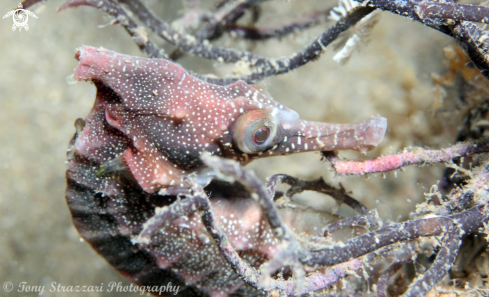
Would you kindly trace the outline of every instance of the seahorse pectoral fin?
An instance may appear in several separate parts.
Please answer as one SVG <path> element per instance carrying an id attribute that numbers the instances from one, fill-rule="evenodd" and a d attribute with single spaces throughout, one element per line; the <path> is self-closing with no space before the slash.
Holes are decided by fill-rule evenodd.
<path id="1" fill-rule="evenodd" d="M 180 185 L 182 178 L 182 171 L 174 166 L 171 162 L 168 161 L 162 156 L 156 152 L 144 151 L 139 151 L 133 148 L 128 148 L 123 155 L 124 162 L 134 178 L 144 191 L 151 193 L 155 192 L 160 189 L 172 187 Z"/>

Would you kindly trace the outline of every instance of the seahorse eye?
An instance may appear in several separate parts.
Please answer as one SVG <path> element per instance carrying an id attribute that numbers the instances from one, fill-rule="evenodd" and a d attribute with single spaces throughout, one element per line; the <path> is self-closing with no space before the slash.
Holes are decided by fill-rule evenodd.
<path id="1" fill-rule="evenodd" d="M 258 145 L 260 145 L 264 143 L 268 138 L 270 134 L 270 128 L 266 127 L 262 127 L 255 130 L 255 132 L 253 138 L 253 142 Z"/>
<path id="2" fill-rule="evenodd" d="M 244 153 L 251 154 L 255 154 L 264 151 L 271 146 L 273 140 L 276 134 L 277 128 L 277 124 L 275 118 L 268 112 L 264 110 L 251 110 L 238 118 L 233 129 L 233 140 L 239 150 L 240 150 Z"/>

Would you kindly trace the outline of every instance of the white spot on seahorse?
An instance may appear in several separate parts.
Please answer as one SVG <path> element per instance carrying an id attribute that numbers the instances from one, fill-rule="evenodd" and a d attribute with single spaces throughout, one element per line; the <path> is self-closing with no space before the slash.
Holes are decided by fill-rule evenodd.
<path id="1" fill-rule="evenodd" d="M 318 137 L 317 135 L 316 140 L 316 141 L 320 146 L 321 148 L 325 146 L 325 143 L 320 140 L 321 135 L 321 131 L 320 133 L 319 128 L 317 128 Z"/>

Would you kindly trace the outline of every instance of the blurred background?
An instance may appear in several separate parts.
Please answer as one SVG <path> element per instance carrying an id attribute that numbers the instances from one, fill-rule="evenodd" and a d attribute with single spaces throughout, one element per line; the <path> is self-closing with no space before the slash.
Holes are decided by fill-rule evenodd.
<path id="1" fill-rule="evenodd" d="M 21 281 L 31 286 L 47 286 L 43 296 L 136 296 L 140 293 L 75 293 L 49 292 L 51 283 L 66 285 L 97 285 L 115 282 L 129 283 L 83 242 L 71 222 L 71 217 L 65 201 L 65 156 L 67 145 L 75 130 L 73 124 L 76 119 L 87 115 L 93 103 L 96 88 L 88 81 L 69 85 L 66 79 L 77 64 L 74 58 L 75 49 L 83 45 L 100 46 L 126 54 L 144 56 L 121 27 L 107 25 L 112 19 L 93 8 L 83 7 L 56 13 L 63 0 L 51 0 L 29 9 L 39 17 L 29 19 L 29 31 L 12 31 L 12 18 L 0 19 L 0 169 L 0 284 L 11 281 L 15 289 L 9 293 L 0 288 L 0 296 L 38 296 L 36 292 L 17 292 Z M 331 46 L 318 60 L 290 73 L 266 79 L 261 83 L 276 100 L 297 111 L 303 119 L 328 122 L 345 123 L 362 121 L 374 115 L 388 118 L 388 132 L 381 145 L 365 156 L 354 152 L 342 152 L 341 156 L 354 159 L 373 158 L 382 154 L 390 154 L 410 146 L 442 148 L 455 140 L 458 115 L 442 116 L 431 73 L 445 74 L 443 48 L 453 43 L 451 39 L 437 32 L 405 18 L 384 12 L 371 37 L 372 41 L 343 66 L 333 61 L 334 50 Z M 249 165 L 263 179 L 272 174 L 284 173 L 307 179 L 322 177 L 337 187 L 340 182 L 353 196 L 371 208 L 377 208 L 381 217 L 395 221 L 406 220 L 418 202 L 424 201 L 424 194 L 442 176 L 443 166 L 409 168 L 397 174 L 374 175 L 367 179 L 363 177 L 334 177 L 328 164 L 320 160 L 319 154 L 309 153 L 256 161 Z M 265 56 L 276 57 L 291 54 L 301 49 L 328 27 L 328 23 L 284 38 L 258 42 L 241 41 L 226 35 L 218 44 L 252 51 Z M 280 1 L 265 2 L 258 25 L 279 25 L 300 17 L 307 12 L 312 12 L 334 5 L 334 1 Z M 145 1 L 163 19 L 170 22 L 187 12 L 187 4 L 176 0 L 158 1 Z M 201 73 L 230 74 L 234 67 L 193 57 L 186 57 L 179 62 L 186 68 Z M 320 208 L 336 209 L 332 199 L 306 192 L 300 197 Z M 0 16 L 16 8 L 20 0 L 1 0 Z M 203 1 L 204 9 L 213 7 L 211 1 Z M 339 213 L 348 214 L 348 210 L 341 207 Z M 172 49 L 158 40 L 168 50 Z"/>

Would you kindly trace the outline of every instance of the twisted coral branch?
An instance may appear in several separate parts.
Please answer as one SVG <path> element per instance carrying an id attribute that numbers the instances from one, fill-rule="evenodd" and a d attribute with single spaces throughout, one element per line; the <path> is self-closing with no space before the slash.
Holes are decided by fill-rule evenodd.
<path id="1" fill-rule="evenodd" d="M 432 164 L 448 162 L 455 158 L 489 152 L 489 141 L 485 140 L 476 142 L 468 142 L 460 143 L 445 149 L 439 150 L 427 150 L 418 148 L 408 152 L 377 158 L 373 160 L 361 161 L 348 161 L 340 160 L 335 154 L 326 154 L 326 158 L 331 162 L 336 172 L 341 175 L 356 175 L 391 171 L 403 167 L 411 165 Z"/>
<path id="2" fill-rule="evenodd" d="M 267 27 L 261 28 L 244 26 L 233 23 L 225 29 L 234 36 L 240 38 L 254 40 L 261 40 L 273 38 L 280 38 L 311 27 L 326 21 L 330 12 L 331 12 L 333 8 L 329 8 L 322 11 L 307 15 L 297 20 L 284 25 L 272 27 Z"/>
<path id="3" fill-rule="evenodd" d="M 143 229 L 137 237 L 136 242 L 143 244 L 149 244 L 151 236 L 153 235 L 163 228 L 168 224 L 174 220 L 183 216 L 186 216 L 192 213 L 197 209 L 202 208 L 206 201 L 202 199 L 198 195 L 194 195 L 196 196 L 186 198 L 182 200 L 179 199 L 170 205 L 160 208 L 156 208 L 154 216 L 144 223 Z"/>
<path id="4" fill-rule="evenodd" d="M 464 49 L 470 58 L 485 77 L 489 79 L 489 35 L 487 31 L 483 30 L 475 25 L 471 23 L 467 22 L 462 22 L 453 28 L 453 32 L 457 35 L 454 37 L 461 42 Z"/>
<path id="5" fill-rule="evenodd" d="M 169 59 L 166 55 L 155 43 L 150 40 L 144 28 L 139 26 L 120 6 L 117 2 L 115 2 L 104 0 L 99 1 L 97 0 L 69 0 L 58 8 L 58 12 L 62 11 L 66 9 L 81 6 L 91 6 L 97 8 L 114 17 L 115 19 L 114 23 L 120 24 L 130 35 L 141 51 L 150 57 L 154 58 Z"/>
<path id="6" fill-rule="evenodd" d="M 219 10 L 215 12 L 214 16 L 209 19 L 206 24 L 195 33 L 195 38 L 201 42 L 206 39 L 213 40 L 219 38 L 223 33 L 228 24 L 231 24 L 238 20 L 251 5 L 257 5 L 260 1 L 249 1 L 241 2 L 237 1 L 239 2 L 234 3 L 232 8 L 226 10 L 227 5 L 221 5 Z M 184 53 L 181 49 L 177 49 L 170 54 L 170 59 L 175 60 L 179 59 Z"/>
<path id="7" fill-rule="evenodd" d="M 252 83 L 259 81 L 266 77 L 281 74 L 295 69 L 315 59 L 324 51 L 325 47 L 335 40 L 338 36 L 374 10 L 373 8 L 361 7 L 355 9 L 322 34 L 313 42 L 303 50 L 288 57 L 276 58 L 267 58 L 245 51 L 214 46 L 209 43 L 207 39 L 200 41 L 193 36 L 181 33 L 173 29 L 165 22 L 158 18 L 138 0 L 120 0 L 127 5 L 130 10 L 156 34 L 185 52 L 205 58 L 227 62 L 246 61 L 252 68 L 252 74 L 247 76 L 218 79 L 194 75 L 208 82 L 219 84 L 230 84 L 240 80 Z M 135 23 L 122 9 L 119 3 L 112 0 L 70 0 L 59 9 L 83 5 L 91 6 L 102 10 L 117 19 L 131 35 L 143 52 L 147 53 L 151 57 L 160 57 L 161 51 L 148 37 Z"/>
<path id="8" fill-rule="evenodd" d="M 379 253 L 380 255 L 391 248 L 380 249 L 377 253 L 371 253 L 362 257 L 339 263 L 326 269 L 325 272 L 319 272 L 311 274 L 298 281 L 294 279 L 286 280 L 267 279 L 267 282 L 263 282 L 263 265 L 261 274 L 242 259 L 232 246 L 224 233 L 222 233 L 216 225 L 213 213 L 209 203 L 199 203 L 202 212 L 201 217 L 206 228 L 214 239 L 226 259 L 234 270 L 247 284 L 264 291 L 268 291 L 277 290 L 288 295 L 301 295 L 305 293 L 320 290 L 332 285 L 345 277 L 354 273 L 363 267 L 365 263 L 374 259 Z M 251 172 L 243 168 L 236 162 L 231 161 L 208 155 L 203 155 L 202 160 L 210 166 L 223 173 L 230 175 L 250 190 L 252 194 L 256 194 L 260 196 L 258 200 L 265 211 L 266 216 L 273 216 L 269 221 L 271 226 L 278 226 L 274 229 L 283 228 L 287 232 L 279 218 L 274 218 L 274 212 L 267 207 L 275 207 L 268 204 L 273 202 L 258 178 Z M 286 252 L 300 254 L 299 246 L 292 244 Z M 264 265 L 274 262 L 285 264 L 281 257 L 277 256 Z M 197 196 L 194 199 L 204 199 L 205 196 L 196 191 Z M 276 222 L 275 219 L 280 221 Z"/>
<path id="9" fill-rule="evenodd" d="M 409 261 L 409 259 L 400 259 L 402 260 L 397 260 L 389 266 L 389 267 L 383 274 L 379 279 L 377 285 L 377 293 L 378 297 L 387 297 L 387 288 L 388 282 L 392 276 L 396 274 L 403 266 L 405 263 Z"/>
<path id="10" fill-rule="evenodd" d="M 445 276 L 451 266 L 455 261 L 462 234 L 475 231 L 489 221 L 489 216 L 486 204 L 480 204 L 468 210 L 449 216 L 436 216 L 387 226 L 380 229 L 352 239 L 340 246 L 318 248 L 311 251 L 308 256 L 301 259 L 306 265 L 314 266 L 319 265 L 334 266 L 334 274 L 340 278 L 347 275 L 348 269 L 352 269 L 352 263 L 360 264 L 352 260 L 366 255 L 372 257 L 374 251 L 387 247 L 395 243 L 406 241 L 411 241 L 420 237 L 427 237 L 443 235 L 442 247 L 435 261 L 428 271 L 414 281 L 405 296 L 419 296 L 424 294 Z M 288 231 L 283 226 L 279 218 L 275 221 L 273 208 L 271 199 L 277 181 L 281 178 L 276 176 L 269 185 L 268 194 L 255 175 L 242 168 L 238 163 L 209 156 L 204 156 L 203 159 L 205 163 L 219 171 L 231 175 L 256 195 L 266 215 L 273 214 L 270 225 Z M 242 261 L 232 253 L 227 258 L 240 275 L 244 278 L 249 278 L 254 285 L 261 285 L 259 274 L 239 261 Z M 296 293 L 297 287 L 292 283 L 283 283 L 279 285 L 278 281 L 273 280 L 273 285 L 267 288 L 258 287 L 265 290 L 276 288 Z M 319 278 L 313 281 L 316 285 L 320 280 L 325 281 L 330 270 L 325 274 L 314 274 L 306 278 L 304 287 L 308 287 L 313 276 Z M 225 253 L 233 251 L 229 244 L 222 244 L 221 250 Z M 453 200 L 457 200 L 461 193 L 452 192 Z M 485 170 L 480 170 L 479 175 L 487 175 Z M 299 247 L 296 245 L 290 245 L 294 249 Z M 346 271 L 344 264 L 349 264 Z"/>
<path id="11" fill-rule="evenodd" d="M 343 219 L 328 225 L 323 230 L 325 237 L 341 229 L 345 228 L 361 226 L 369 227 L 367 226 L 378 227 L 382 221 L 376 216 L 376 213 L 369 213 L 363 216 L 356 216 Z"/>
<path id="12" fill-rule="evenodd" d="M 460 229 L 466 232 L 471 232 L 482 226 L 489 218 L 485 205 L 480 205 L 461 213 L 446 217 L 436 217 L 405 222 L 398 224 L 393 224 L 367 234 L 352 239 L 348 241 L 342 246 L 338 246 L 319 249 L 311 252 L 311 257 L 306 263 L 309 265 L 332 265 L 353 259 L 371 252 L 377 249 L 397 242 L 414 240 L 420 237 L 433 236 L 437 236 L 446 232 L 453 222 L 458 222 Z"/>
<path id="13" fill-rule="evenodd" d="M 489 7 L 468 4 L 448 3 L 439 3 L 431 1 L 425 1 L 418 4 L 417 9 L 417 13 L 421 19 L 435 18 L 446 19 L 451 19 L 461 21 L 466 21 L 486 23 L 489 21 Z"/>
<path id="14" fill-rule="evenodd" d="M 487 7 L 481 7 L 457 4 L 452 1 L 439 5 L 434 2 L 429 1 L 407 0 L 398 1 L 382 0 L 368 0 L 366 5 L 407 17 L 420 22 L 432 28 L 450 36 L 462 42 L 464 49 L 477 67 L 486 78 L 489 78 L 489 54 L 487 40 L 489 35 L 478 27 L 463 20 L 470 20 L 483 23 L 487 22 Z M 446 6 L 452 8 L 442 12 L 442 8 Z M 451 22 L 446 20 L 449 19 L 456 22 L 453 26 Z M 364 3 L 362 0 L 353 0 L 357 2 Z"/>
<path id="15" fill-rule="evenodd" d="M 443 235 L 442 247 L 435 261 L 428 271 L 416 279 L 404 296 L 419 296 L 425 293 L 444 277 L 455 260 L 462 234 L 473 232 L 489 221 L 488 209 L 486 204 L 477 205 L 471 209 L 449 216 L 441 217 L 439 216 L 390 225 L 368 234 L 357 237 L 340 246 L 326 247 L 313 250 L 305 257 L 301 257 L 304 263 L 311 266 L 322 265 L 331 266 L 323 272 L 317 272 L 302 278 L 302 283 L 294 280 L 279 280 L 271 278 L 265 283 L 262 278 L 270 271 L 259 272 L 242 259 L 230 243 L 225 234 L 221 232 L 215 222 L 210 204 L 202 188 L 197 185 L 193 188 L 194 196 L 177 202 L 155 212 L 155 216 L 146 223 L 138 239 L 139 243 L 144 244 L 146 238 L 170 221 L 180 216 L 200 210 L 204 225 L 216 242 L 223 255 L 235 271 L 247 284 L 264 291 L 279 290 L 289 295 L 300 294 L 307 292 L 323 289 L 362 268 L 366 262 L 392 248 L 392 244 L 404 241 L 410 241 L 423 236 L 436 236 Z M 288 230 L 281 221 L 271 199 L 273 193 L 268 192 L 255 175 L 235 162 L 206 155 L 202 157 L 205 163 L 219 171 L 231 176 L 245 186 L 251 192 L 251 196 L 258 200 L 273 229 L 279 238 L 284 238 L 293 243 Z M 296 244 L 287 245 L 286 252 L 298 254 L 302 253 L 300 246 Z M 280 264 L 285 265 L 281 257 L 268 261 L 275 267 Z M 464 192 L 453 191 L 452 195 L 454 200 Z M 482 169 L 477 176 L 487 176 L 487 170 Z M 485 182 L 474 177 L 474 184 Z M 388 276 L 380 279 L 381 284 L 386 283 Z M 267 190 L 274 191 L 273 186 Z"/>
<path id="16" fill-rule="evenodd" d="M 279 215 L 278 210 L 273 202 L 272 197 L 267 190 L 254 173 L 254 172 L 246 170 L 237 162 L 233 160 L 224 159 L 207 154 L 203 154 L 202 159 L 205 164 L 218 171 L 228 175 L 237 180 L 247 188 L 250 192 L 252 197 L 258 201 L 261 208 L 267 218 L 269 224 L 274 231 L 276 236 L 280 239 L 285 238 L 293 241 L 293 237 L 290 233 L 290 231 L 282 221 Z"/>
<path id="17" fill-rule="evenodd" d="M 327 30 L 303 50 L 288 57 L 276 58 L 268 58 L 257 55 L 250 52 L 213 46 L 208 41 L 220 35 L 224 27 L 235 31 L 239 36 L 258 38 L 275 37 L 290 33 L 297 29 L 306 28 L 315 24 L 322 18 L 321 13 L 309 20 L 305 20 L 290 24 L 282 28 L 263 31 L 240 27 L 233 24 L 249 6 L 255 5 L 261 1 L 252 1 L 238 4 L 224 16 L 211 18 L 209 23 L 199 30 L 195 36 L 184 34 L 172 29 L 169 25 L 158 18 L 138 0 L 120 0 L 143 22 L 155 33 L 179 48 L 171 57 L 177 59 L 181 51 L 209 59 L 230 62 L 244 61 L 250 65 L 252 74 L 244 76 L 224 79 L 202 78 L 207 81 L 219 84 L 229 84 L 241 79 L 248 82 L 254 83 L 266 77 L 281 74 L 295 69 L 317 58 L 332 41 L 376 8 L 392 12 L 415 20 L 453 37 L 462 42 L 465 50 L 474 63 L 481 71 L 484 76 L 489 77 L 489 54 L 487 40 L 489 36 L 486 32 L 465 20 L 487 23 L 487 14 L 489 8 L 472 5 L 462 5 L 454 3 L 437 3 L 425 1 L 421 2 L 414 0 L 393 1 L 385 0 L 368 0 L 368 7 L 358 7 L 352 10 L 332 27 Z M 151 57 L 167 57 L 162 52 L 148 37 L 142 28 L 138 27 L 130 17 L 122 11 L 117 0 L 70 0 L 71 6 L 88 5 L 101 9 L 115 17 L 126 29 L 131 35 L 141 50 Z M 39 2 L 39 0 L 26 0 L 25 4 L 29 6 Z M 447 21 L 448 19 L 456 21 L 455 25 Z M 362 0 L 354 0 L 363 4 Z"/>
<path id="18" fill-rule="evenodd" d="M 148 36 L 144 28 L 139 26 L 124 10 L 118 2 L 114 2 L 110 0 L 69 0 L 60 7 L 58 11 L 64 10 L 68 8 L 76 7 L 84 5 L 94 7 L 101 10 L 115 18 L 114 24 L 120 24 L 128 32 L 140 49 L 143 52 L 151 58 L 168 59 L 168 57 L 161 48 L 158 47 Z M 223 79 L 204 76 L 190 71 L 188 72 L 202 80 L 207 82 L 221 85 L 225 85 L 236 80 Z"/>
<path id="19" fill-rule="evenodd" d="M 275 192 L 276 184 L 279 182 L 285 183 L 291 185 L 286 194 L 289 197 L 304 191 L 314 191 L 328 195 L 335 199 L 340 205 L 343 203 L 347 205 L 360 214 L 365 215 L 369 214 L 370 210 L 366 206 L 347 194 L 343 188 L 337 189 L 325 182 L 322 177 L 312 181 L 307 181 L 283 174 L 277 174 L 270 177 L 268 183 L 269 193 Z"/>
<path id="20" fill-rule="evenodd" d="M 429 269 L 422 275 L 416 279 L 409 287 L 408 291 L 401 296 L 405 297 L 413 297 L 426 295 L 436 283 L 443 279 L 457 258 L 457 252 L 461 243 L 461 237 L 463 234 L 455 223 L 445 229 L 445 234 L 440 246 L 440 250 L 435 260 Z"/>
<path id="21" fill-rule="evenodd" d="M 360 7 L 354 10 L 322 34 L 313 42 L 303 50 L 288 57 L 278 58 L 267 58 L 249 52 L 232 49 L 217 47 L 205 42 L 200 42 L 192 36 L 181 34 L 170 28 L 169 25 L 159 19 L 155 16 L 142 4 L 137 0 L 124 0 L 138 17 L 142 21 L 154 32 L 169 42 L 178 47 L 185 52 L 209 59 L 227 62 L 232 62 L 245 61 L 251 65 L 253 74 L 237 78 L 230 79 L 230 83 L 240 79 L 249 82 L 256 82 L 268 76 L 280 74 L 293 70 L 311 61 L 316 58 L 324 51 L 325 47 L 337 38 L 340 34 L 348 29 L 375 9 L 372 8 Z"/>
<path id="22" fill-rule="evenodd" d="M 227 237 L 219 228 L 216 223 L 210 203 L 203 189 L 197 185 L 193 188 L 194 195 L 183 200 L 179 200 L 167 207 L 156 209 L 155 214 L 152 218 L 145 223 L 143 229 L 135 241 L 142 246 L 150 243 L 149 238 L 173 220 L 185 215 L 200 211 L 203 224 L 208 232 L 216 242 L 221 252 L 233 269 L 247 284 L 264 291 L 278 290 L 289 295 L 302 294 L 308 292 L 320 290 L 325 288 L 337 282 L 341 279 L 354 273 L 363 267 L 364 263 L 370 261 L 379 254 L 387 250 L 383 250 L 378 253 L 372 253 L 360 258 L 341 263 L 329 268 L 324 272 L 314 273 L 304 278 L 301 287 L 296 280 L 281 280 L 271 279 L 266 283 L 262 283 L 262 274 L 245 262 L 230 243 Z"/>
<path id="23" fill-rule="evenodd" d="M 202 211 L 203 209 L 202 219 L 207 230 L 217 243 L 220 250 L 235 272 L 249 285 L 255 288 L 265 291 L 277 290 L 284 293 L 289 296 L 301 295 L 308 292 L 312 292 L 320 290 L 332 285 L 345 277 L 354 273 L 363 267 L 364 263 L 370 261 L 377 255 L 372 253 L 360 258 L 344 262 L 330 267 L 323 273 L 314 273 L 304 278 L 302 282 L 301 290 L 299 292 L 296 280 L 280 280 L 270 279 L 266 287 L 260 282 L 261 276 L 257 271 L 242 259 L 229 242 L 227 238 L 217 227 L 211 209 L 205 207 L 209 204 L 203 204 Z M 379 251 L 380 254 L 385 251 Z"/>

